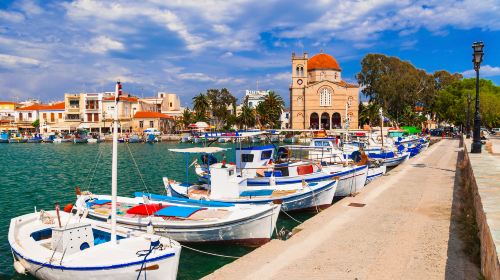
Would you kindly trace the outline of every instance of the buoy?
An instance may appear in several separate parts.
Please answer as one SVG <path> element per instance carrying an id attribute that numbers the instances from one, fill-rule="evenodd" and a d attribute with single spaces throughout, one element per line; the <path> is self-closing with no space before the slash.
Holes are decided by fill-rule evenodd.
<path id="1" fill-rule="evenodd" d="M 17 273 L 22 274 L 26 274 L 26 270 L 24 266 L 19 261 L 15 261 L 14 263 L 14 267 Z"/>
<path id="2" fill-rule="evenodd" d="M 73 207 L 73 204 L 70 203 L 66 205 L 65 206 L 63 210 L 65 212 L 70 213 Z"/>

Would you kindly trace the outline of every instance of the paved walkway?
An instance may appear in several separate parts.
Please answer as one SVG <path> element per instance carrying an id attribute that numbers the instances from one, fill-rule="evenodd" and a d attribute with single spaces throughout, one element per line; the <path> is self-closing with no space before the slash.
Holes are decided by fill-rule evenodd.
<path id="1" fill-rule="evenodd" d="M 368 185 L 358 196 L 344 199 L 302 224 L 300 232 L 287 241 L 274 240 L 249 254 L 207 276 L 206 279 L 399 279 L 476 279 L 477 269 L 464 257 L 460 248 L 460 241 L 454 234 L 455 223 L 450 223 L 451 217 L 457 155 L 459 142 L 455 140 L 443 140 L 432 146 L 422 154 L 391 171 L 389 176 L 385 176 Z M 352 202 L 363 203 L 364 207 L 347 206 Z"/>

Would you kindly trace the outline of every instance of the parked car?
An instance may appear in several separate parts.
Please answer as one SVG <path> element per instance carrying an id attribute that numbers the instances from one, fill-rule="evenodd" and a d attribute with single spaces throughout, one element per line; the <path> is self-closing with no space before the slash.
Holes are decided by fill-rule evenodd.
<path id="1" fill-rule="evenodd" d="M 149 128 L 144 130 L 144 134 L 152 134 L 157 136 L 162 134 L 161 133 L 158 129 L 154 128 Z"/>
<path id="2" fill-rule="evenodd" d="M 492 134 L 496 135 L 500 135 L 500 128 L 492 128 L 491 130 Z"/>

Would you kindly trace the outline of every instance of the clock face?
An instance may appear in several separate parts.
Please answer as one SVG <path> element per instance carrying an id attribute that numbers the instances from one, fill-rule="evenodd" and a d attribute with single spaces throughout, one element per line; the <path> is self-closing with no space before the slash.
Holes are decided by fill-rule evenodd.
<path id="1" fill-rule="evenodd" d="M 298 85 L 301 85 L 303 83 L 302 79 L 298 79 L 297 82 Z"/>

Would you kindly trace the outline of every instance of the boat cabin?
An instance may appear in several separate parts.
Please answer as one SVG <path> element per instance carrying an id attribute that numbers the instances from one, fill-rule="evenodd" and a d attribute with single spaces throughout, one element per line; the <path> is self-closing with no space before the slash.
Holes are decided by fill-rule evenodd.
<path id="1" fill-rule="evenodd" d="M 274 145 L 267 145 L 265 146 L 256 146 L 241 148 L 236 148 L 236 165 L 238 170 L 245 171 L 245 175 L 253 177 L 255 176 L 258 169 L 271 163 L 274 155 Z"/>

